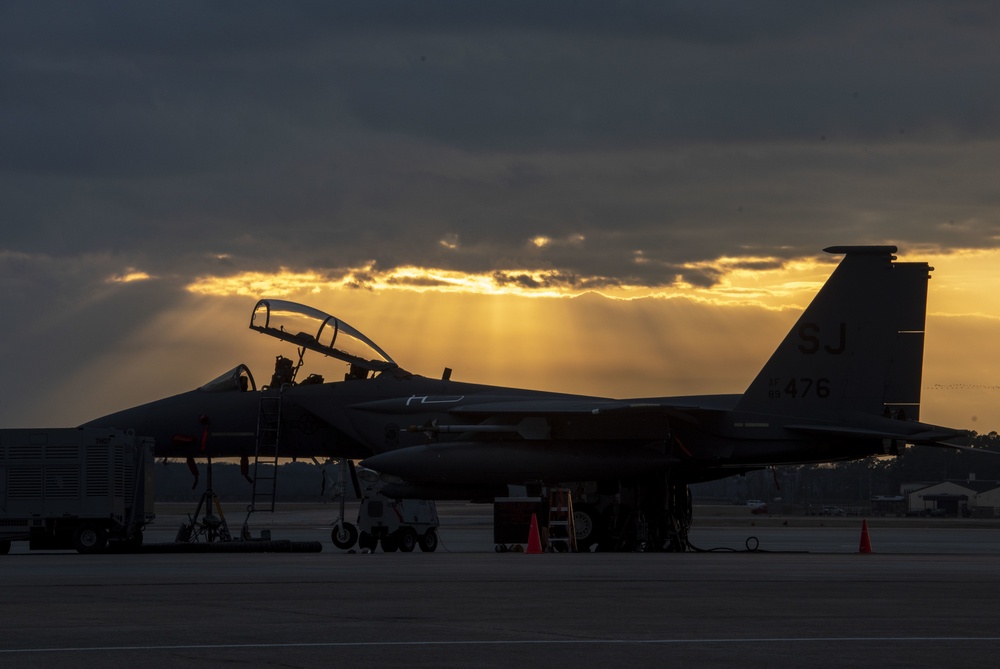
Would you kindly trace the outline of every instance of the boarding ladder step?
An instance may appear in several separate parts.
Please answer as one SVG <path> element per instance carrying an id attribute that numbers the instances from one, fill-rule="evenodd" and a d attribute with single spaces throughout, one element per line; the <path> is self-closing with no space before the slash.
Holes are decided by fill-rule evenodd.
<path id="1" fill-rule="evenodd" d="M 553 546 L 558 542 L 564 542 L 570 552 L 577 552 L 577 546 L 572 497 L 572 491 L 566 488 L 551 488 L 549 495 L 549 514 L 548 518 L 549 538 L 549 545 Z"/>
<path id="2" fill-rule="evenodd" d="M 276 498 L 278 465 L 281 425 L 282 387 L 262 389 L 258 419 L 256 449 L 252 472 L 253 490 L 249 511 L 262 510 L 274 511 Z"/>

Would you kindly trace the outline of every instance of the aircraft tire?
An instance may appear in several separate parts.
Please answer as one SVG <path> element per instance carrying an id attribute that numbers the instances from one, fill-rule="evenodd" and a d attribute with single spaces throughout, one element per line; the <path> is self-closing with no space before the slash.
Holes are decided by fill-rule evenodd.
<path id="1" fill-rule="evenodd" d="M 108 536 L 106 530 L 90 525 L 82 525 L 75 530 L 73 540 L 73 547 L 78 553 L 85 554 L 99 553 L 106 548 L 108 541 Z"/>
<path id="2" fill-rule="evenodd" d="M 418 541 L 421 551 L 426 552 L 434 552 L 438 545 L 438 539 L 436 531 L 433 528 L 428 530 L 424 535 L 420 537 Z"/>
<path id="3" fill-rule="evenodd" d="M 345 550 L 350 549 L 358 540 L 358 530 L 352 523 L 338 523 L 333 529 L 331 533 L 331 540 L 336 547 Z"/>
<path id="4" fill-rule="evenodd" d="M 408 553 L 413 551 L 416 547 L 417 543 L 417 536 L 412 527 L 405 526 L 399 529 L 395 534 L 393 538 L 400 551 Z"/>
<path id="5" fill-rule="evenodd" d="M 10 553 L 11 547 L 11 541 L 7 540 L 2 540 L 0 543 L 0 555 L 6 555 Z"/>
<path id="6" fill-rule="evenodd" d="M 574 507 L 574 525 L 576 533 L 577 550 L 581 552 L 590 552 L 591 546 L 601 541 L 601 517 L 596 507 L 586 504 L 582 504 Z"/>

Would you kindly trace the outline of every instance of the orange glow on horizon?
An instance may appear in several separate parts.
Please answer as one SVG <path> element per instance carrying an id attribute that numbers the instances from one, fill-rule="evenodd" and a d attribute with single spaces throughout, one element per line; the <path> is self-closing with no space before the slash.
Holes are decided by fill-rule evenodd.
<path id="1" fill-rule="evenodd" d="M 945 316 L 964 315 L 990 319 L 1000 319 L 1000 273 L 997 269 L 1000 265 L 1000 250 L 992 249 L 960 250 L 950 253 L 928 253 L 912 252 L 905 255 L 900 254 L 900 261 L 927 261 L 934 269 L 928 295 L 928 315 Z"/>
<path id="2" fill-rule="evenodd" d="M 295 295 L 316 295 L 348 289 L 357 289 L 381 294 L 394 291 L 417 293 L 453 293 L 485 296 L 510 295 L 524 297 L 563 298 L 595 293 L 610 299 L 629 300 L 651 297 L 669 299 L 684 298 L 708 304 L 756 306 L 780 310 L 802 307 L 827 278 L 835 265 L 814 260 L 804 260 L 782 263 L 770 258 L 723 258 L 710 262 L 692 263 L 684 267 L 691 269 L 711 269 L 718 274 L 718 282 L 710 287 L 697 286 L 680 281 L 661 286 L 629 285 L 603 277 L 578 277 L 550 269 L 512 269 L 481 273 L 470 273 L 444 269 L 404 266 L 379 271 L 373 262 L 363 267 L 337 270 L 296 272 L 285 268 L 273 273 L 245 272 L 228 276 L 202 276 L 187 286 L 188 291 L 198 295 L 221 297 L 239 296 L 288 298 Z M 755 264 L 766 265 L 766 268 L 754 269 Z"/>
<path id="3" fill-rule="evenodd" d="M 710 264 L 719 279 L 712 288 L 688 285 L 576 287 L 559 283 L 559 275 L 540 270 L 476 275 L 414 267 L 380 271 L 371 266 L 342 270 L 236 274 L 229 277 L 203 277 L 189 287 L 189 297 L 172 312 L 161 314 L 111 359 L 95 359 L 62 387 L 67 405 L 78 407 L 80 420 L 196 387 L 241 362 L 248 364 L 261 383 L 268 379 L 276 354 L 293 354 L 283 343 L 248 330 L 250 312 L 257 298 L 274 297 L 305 303 L 342 318 L 368 336 L 408 371 L 436 378 L 448 366 L 458 381 L 609 397 L 640 397 L 742 392 L 840 260 L 832 255 L 779 264 L 767 258 L 722 258 Z M 935 269 L 930 283 L 921 418 L 928 422 L 983 431 L 1000 429 L 1000 365 L 992 353 L 1000 330 L 1000 251 L 973 251 L 948 254 L 913 253 L 899 259 L 929 262 Z M 308 373 L 319 372 L 332 381 L 344 373 L 336 362 L 307 354 Z M 80 392 L 109 369 L 117 370 L 105 387 L 123 389 L 121 397 Z"/>

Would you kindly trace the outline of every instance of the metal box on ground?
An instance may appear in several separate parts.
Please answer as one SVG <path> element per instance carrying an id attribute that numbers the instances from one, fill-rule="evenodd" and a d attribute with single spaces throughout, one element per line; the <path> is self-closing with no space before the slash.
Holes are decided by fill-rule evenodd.
<path id="1" fill-rule="evenodd" d="M 153 440 L 119 430 L 71 428 L 0 429 L 0 553 L 8 553 L 11 541 L 28 540 L 31 549 L 75 549 L 81 553 L 98 552 L 106 548 L 109 541 L 132 545 L 141 545 L 143 528 L 153 517 Z"/>
<path id="2" fill-rule="evenodd" d="M 545 499 L 540 497 L 507 497 L 494 499 L 494 543 L 500 546 L 528 544 L 531 516 L 535 515 L 540 532 L 547 524 L 548 514 L 548 506 Z"/>

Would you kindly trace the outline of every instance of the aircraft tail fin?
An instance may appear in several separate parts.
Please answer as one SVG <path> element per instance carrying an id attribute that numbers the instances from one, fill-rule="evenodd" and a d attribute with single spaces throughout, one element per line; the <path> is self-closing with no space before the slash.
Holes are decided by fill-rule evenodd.
<path id="1" fill-rule="evenodd" d="M 846 255 L 741 398 L 736 409 L 829 421 L 856 412 L 916 420 L 919 416 L 927 288 L 932 268 L 926 263 L 898 263 L 895 246 L 839 246 L 826 248 L 826 252 Z"/>

